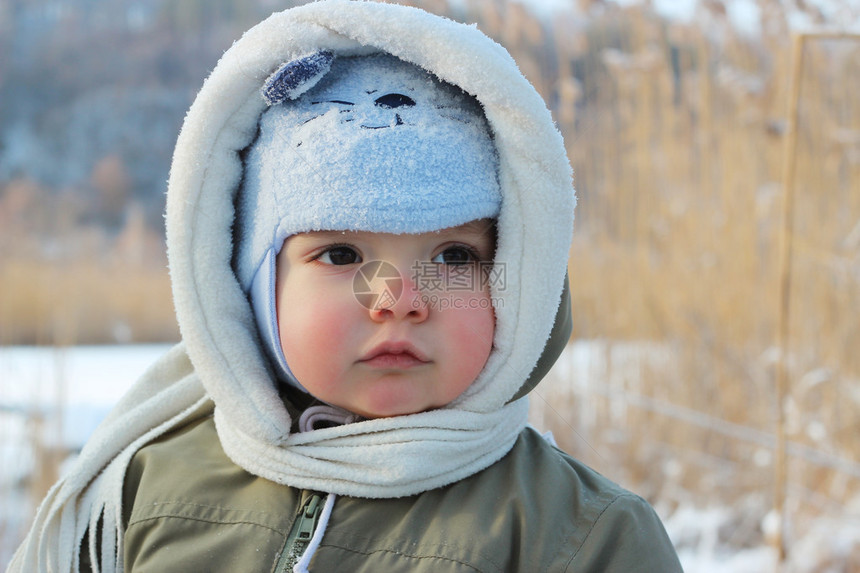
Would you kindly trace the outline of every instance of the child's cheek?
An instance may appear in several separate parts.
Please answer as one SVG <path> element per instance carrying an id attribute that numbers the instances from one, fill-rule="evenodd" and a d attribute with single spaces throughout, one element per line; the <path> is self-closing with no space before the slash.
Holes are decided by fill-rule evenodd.
<path id="1" fill-rule="evenodd" d="M 481 369 L 492 348 L 495 330 L 495 319 L 493 310 L 490 308 L 480 308 L 469 311 L 466 326 L 463 330 L 463 339 L 464 347 L 469 347 L 472 355 L 483 356 L 483 359 L 479 359 Z"/>
<path id="2" fill-rule="evenodd" d="M 346 361 L 351 359 L 351 346 L 349 338 L 354 326 L 353 316 L 358 304 L 351 295 L 347 297 L 340 288 L 333 291 L 318 285 L 314 288 L 306 288 L 300 301 L 284 313 L 285 323 L 279 324 L 282 335 L 281 339 L 285 356 L 293 372 L 302 384 L 313 393 L 313 386 L 324 385 L 336 379 Z"/>
<path id="3" fill-rule="evenodd" d="M 466 390 L 477 377 L 483 369 L 492 349 L 495 329 L 495 319 L 493 310 L 482 304 L 482 308 L 454 311 L 458 313 L 456 324 L 449 329 L 449 355 L 451 359 L 450 368 L 452 369 L 450 376 L 449 399 L 453 399 Z"/>
<path id="4" fill-rule="evenodd" d="M 326 302 L 321 302 L 309 308 L 304 333 L 313 345 L 316 358 L 327 363 L 331 363 L 334 356 L 340 359 L 347 358 L 349 349 L 348 338 L 354 321 L 350 320 L 351 305 L 338 304 L 333 300 Z"/>

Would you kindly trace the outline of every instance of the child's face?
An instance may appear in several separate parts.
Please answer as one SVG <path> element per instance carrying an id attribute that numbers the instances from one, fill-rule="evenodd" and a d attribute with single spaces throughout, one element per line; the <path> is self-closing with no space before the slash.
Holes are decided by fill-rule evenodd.
<path id="1" fill-rule="evenodd" d="M 286 240 L 277 260 L 277 305 L 280 340 L 288 365 L 301 384 L 318 399 L 370 418 L 416 413 L 448 404 L 466 390 L 483 368 L 492 348 L 495 324 L 490 294 L 478 262 L 491 263 L 495 247 L 491 221 L 477 221 L 438 232 L 400 235 L 368 232 L 313 232 L 294 235 Z M 386 265 L 363 265 L 380 260 L 396 268 L 401 279 L 372 278 L 373 269 L 392 269 Z M 356 292 L 382 293 L 389 286 L 392 297 L 374 301 L 356 298 Z M 365 275 L 370 281 L 366 289 L 361 280 Z"/>

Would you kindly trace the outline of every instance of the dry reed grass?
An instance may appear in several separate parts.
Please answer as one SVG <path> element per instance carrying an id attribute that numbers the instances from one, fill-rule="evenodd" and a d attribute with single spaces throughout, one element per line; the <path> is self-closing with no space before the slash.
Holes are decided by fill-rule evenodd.
<path id="1" fill-rule="evenodd" d="M 0 344 L 54 344 L 58 345 L 141 342 L 173 340 L 178 338 L 170 295 L 169 279 L 165 267 L 140 266 L 102 260 L 71 260 L 63 263 L 27 260 L 0 260 Z"/>

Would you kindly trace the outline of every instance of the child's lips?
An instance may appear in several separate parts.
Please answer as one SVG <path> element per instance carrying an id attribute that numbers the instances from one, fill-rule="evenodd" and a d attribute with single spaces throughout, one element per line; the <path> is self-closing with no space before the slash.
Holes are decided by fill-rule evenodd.
<path id="1" fill-rule="evenodd" d="M 383 368 L 406 369 L 426 364 L 430 361 L 426 356 L 409 343 L 385 343 L 374 348 L 363 356 L 359 361 L 363 364 L 377 368 Z"/>

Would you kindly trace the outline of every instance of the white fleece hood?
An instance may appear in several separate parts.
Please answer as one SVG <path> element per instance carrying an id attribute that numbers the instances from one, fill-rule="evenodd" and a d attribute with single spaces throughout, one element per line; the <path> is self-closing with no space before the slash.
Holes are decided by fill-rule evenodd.
<path id="1" fill-rule="evenodd" d="M 526 423 L 527 403 L 519 397 L 547 370 L 547 364 L 539 365 L 563 298 L 575 203 L 570 168 L 562 140 L 541 97 L 523 77 L 506 51 L 476 29 L 405 6 L 347 0 L 326 0 L 275 14 L 250 30 L 223 55 L 189 111 L 177 143 L 169 181 L 167 215 L 168 252 L 177 315 L 183 342 L 150 369 L 97 430 L 74 469 L 50 492 L 24 545 L 19 550 L 9 571 L 75 571 L 80 542 L 88 528 L 101 520 L 102 571 L 121 570 L 121 484 L 128 461 L 142 445 L 214 406 L 218 434 L 227 456 L 249 472 L 291 486 L 368 498 L 412 495 L 460 480 L 489 466 L 508 452 Z M 254 139 L 259 119 L 266 106 L 259 93 L 265 81 L 282 63 L 323 50 L 340 57 L 385 52 L 425 69 L 478 99 L 494 136 L 502 195 L 495 262 L 504 264 L 505 280 L 490 293 L 497 302 L 495 344 L 483 371 L 464 394 L 446 408 L 412 415 L 367 421 L 291 435 L 291 421 L 260 343 L 253 312 L 232 268 L 234 203 L 243 172 L 240 152 Z M 96 543 L 89 544 L 95 559 Z"/>
<path id="2" fill-rule="evenodd" d="M 212 374 L 202 381 L 217 405 L 228 405 L 248 421 L 244 431 L 273 442 L 284 439 L 290 425 L 258 347 L 252 315 L 230 267 L 232 246 L 227 240 L 233 219 L 233 196 L 243 172 L 238 152 L 254 139 L 258 118 L 266 106 L 258 92 L 268 76 L 284 62 L 324 49 L 341 56 L 384 51 L 424 68 L 478 98 L 493 131 L 499 157 L 503 202 L 498 221 L 497 262 L 503 262 L 506 270 L 504 289 L 491 293 L 498 301 L 495 349 L 482 375 L 455 405 L 459 409 L 482 412 L 497 410 L 513 397 L 535 365 L 549 335 L 562 292 L 572 228 L 574 203 L 570 169 L 563 143 L 541 98 L 521 74 L 507 52 L 476 29 L 403 6 L 337 0 L 311 4 L 276 14 L 247 32 L 223 57 L 203 87 L 187 117 L 176 149 L 168 196 L 167 221 L 169 254 L 178 318 L 191 360 L 197 369 Z"/>

